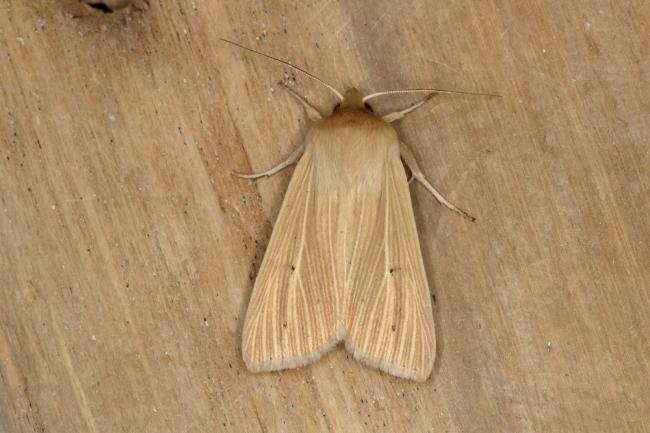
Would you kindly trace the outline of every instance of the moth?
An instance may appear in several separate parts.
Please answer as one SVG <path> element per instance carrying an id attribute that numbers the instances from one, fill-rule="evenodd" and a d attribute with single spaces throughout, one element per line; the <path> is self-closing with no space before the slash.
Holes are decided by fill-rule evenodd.
<path id="1" fill-rule="evenodd" d="M 426 380 L 432 372 L 436 350 L 436 344 L 430 292 L 423 263 L 404 162 L 415 180 L 419 181 L 441 204 L 471 220 L 471 216 L 445 199 L 425 177 L 408 147 L 400 140 L 392 123 L 423 104 L 423 100 L 403 110 L 380 116 L 374 112 L 368 101 L 378 96 L 400 92 L 469 93 L 432 89 L 379 92 L 365 96 L 353 87 L 343 94 L 321 80 L 296 66 L 230 41 L 223 40 L 239 47 L 276 60 L 307 75 L 329 88 L 340 101 L 326 117 L 290 88 L 285 87 L 305 108 L 312 124 L 303 143 L 284 161 L 265 172 L 236 175 L 251 179 L 272 175 L 297 162 L 254 285 L 243 328 L 242 353 L 246 365 L 253 373 L 301 367 L 319 359 L 334 346 L 342 342 L 355 359 L 393 375 L 418 381 Z"/>

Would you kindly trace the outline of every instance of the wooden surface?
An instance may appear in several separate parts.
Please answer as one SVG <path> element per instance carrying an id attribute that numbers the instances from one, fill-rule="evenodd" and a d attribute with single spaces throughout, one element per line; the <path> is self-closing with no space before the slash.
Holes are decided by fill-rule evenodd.
<path id="1" fill-rule="evenodd" d="M 649 168 L 650 104 L 649 4 L 645 1 L 435 2 L 254 2 L 152 1 L 109 14 L 69 1 L 0 1 L 0 432 L 622 432 L 650 432 Z M 220 43 L 218 37 L 228 37 L 296 62 L 341 89 L 354 85 L 365 91 L 424 86 L 500 92 L 503 99 L 439 96 L 397 126 L 401 136 L 413 148 L 425 172 L 444 194 L 479 218 L 473 224 L 442 208 L 418 184 L 412 187 L 421 245 L 432 291 L 439 346 L 433 377 L 422 385 L 394 378 L 357 364 L 340 347 L 314 366 L 275 374 L 248 374 L 241 360 L 240 335 L 245 306 L 292 169 L 257 184 L 230 176 L 230 170 L 262 170 L 283 159 L 300 141 L 308 126 L 302 109 L 276 84 L 284 75 L 283 67 Z M 316 84 L 298 76 L 295 88 L 327 111 L 335 100 Z M 384 111 L 413 100 L 384 98 L 377 108 Z"/>

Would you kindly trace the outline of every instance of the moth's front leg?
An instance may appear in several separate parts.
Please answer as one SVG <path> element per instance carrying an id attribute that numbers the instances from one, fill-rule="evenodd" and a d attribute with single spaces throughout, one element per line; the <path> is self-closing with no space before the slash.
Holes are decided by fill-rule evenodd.
<path id="1" fill-rule="evenodd" d="M 400 155 L 412 173 L 412 177 L 419 181 L 439 202 L 451 210 L 458 213 L 471 221 L 475 221 L 476 218 L 465 211 L 457 207 L 444 198 L 431 184 L 426 178 L 422 172 L 411 150 L 402 142 L 400 142 Z"/>
<path id="2" fill-rule="evenodd" d="M 283 87 L 294 97 L 302 104 L 305 109 L 307 115 L 310 120 L 315 122 L 322 119 L 322 114 L 314 107 L 303 97 L 297 93 L 292 89 L 286 85 L 282 84 Z"/>
<path id="3" fill-rule="evenodd" d="M 407 114 L 415 110 L 424 104 L 436 95 L 436 93 L 431 93 L 421 100 L 402 110 L 386 114 L 382 116 L 382 120 L 387 121 L 385 122 L 391 123 L 402 118 Z"/>
<path id="4" fill-rule="evenodd" d="M 233 175 L 244 178 L 249 179 L 255 179 L 266 176 L 271 176 L 285 168 L 297 162 L 300 158 L 304 151 L 305 145 L 301 144 L 287 159 L 270 169 L 264 172 L 256 173 L 248 173 L 248 174 L 236 172 L 232 172 Z"/>

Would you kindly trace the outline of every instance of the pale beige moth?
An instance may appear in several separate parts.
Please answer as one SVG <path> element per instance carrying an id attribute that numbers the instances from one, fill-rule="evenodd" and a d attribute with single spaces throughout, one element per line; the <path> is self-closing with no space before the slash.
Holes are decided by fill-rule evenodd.
<path id="1" fill-rule="evenodd" d="M 312 124 L 303 143 L 284 161 L 266 172 L 239 176 L 249 178 L 269 176 L 288 166 L 297 163 L 278 215 L 254 285 L 242 331 L 242 353 L 246 366 L 253 372 L 271 371 L 303 366 L 319 359 L 334 346 L 342 342 L 355 359 L 393 375 L 418 381 L 426 380 L 432 372 L 436 351 L 436 342 L 430 292 L 420 248 L 404 162 L 414 179 L 420 182 L 440 203 L 471 220 L 471 216 L 448 201 L 425 178 L 409 148 L 400 140 L 392 123 L 421 105 L 422 101 L 403 110 L 381 116 L 374 113 L 368 102 L 373 97 L 397 92 L 466 93 L 428 89 L 381 92 L 365 96 L 353 87 L 343 94 L 302 69 L 290 65 L 331 89 L 340 101 L 330 115 L 323 116 L 302 97 L 287 88 L 304 106 Z"/>

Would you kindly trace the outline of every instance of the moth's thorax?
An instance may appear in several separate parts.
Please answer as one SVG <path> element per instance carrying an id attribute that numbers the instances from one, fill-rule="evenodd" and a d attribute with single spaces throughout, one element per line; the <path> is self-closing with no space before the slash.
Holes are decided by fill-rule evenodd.
<path id="1" fill-rule="evenodd" d="M 399 143 L 395 129 L 391 125 L 372 113 L 360 108 L 342 108 L 315 124 L 308 133 L 306 143 L 309 151 L 313 152 L 313 162 L 315 166 L 316 180 L 315 187 L 322 191 L 362 189 L 368 191 L 379 191 L 382 185 L 384 164 L 389 157 L 399 158 Z"/>

